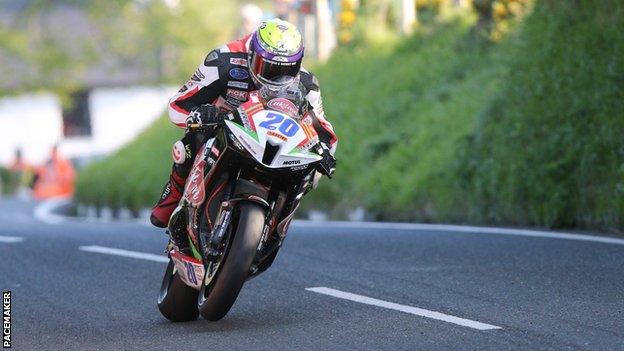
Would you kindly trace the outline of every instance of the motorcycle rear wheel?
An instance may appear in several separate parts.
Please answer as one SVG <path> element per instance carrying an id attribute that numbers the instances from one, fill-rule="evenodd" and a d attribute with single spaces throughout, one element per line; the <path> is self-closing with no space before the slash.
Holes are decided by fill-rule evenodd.
<path id="1" fill-rule="evenodd" d="M 169 320 L 175 322 L 182 322 L 196 320 L 199 314 L 197 307 L 197 297 L 199 292 L 185 284 L 178 275 L 178 272 L 174 272 L 175 265 L 171 258 L 162 281 L 161 287 L 158 298 L 158 307 L 162 315 Z"/>
<path id="2" fill-rule="evenodd" d="M 212 321 L 220 320 L 228 313 L 235 301 L 248 275 L 260 241 L 265 221 L 265 211 L 260 205 L 253 203 L 239 203 L 238 208 L 238 221 L 231 224 L 236 226 L 234 236 L 231 240 L 231 244 L 217 270 L 219 270 L 211 281 L 206 282 L 207 276 L 210 280 L 209 274 L 205 275 L 197 301 L 197 307 L 201 315 L 206 319 Z"/>

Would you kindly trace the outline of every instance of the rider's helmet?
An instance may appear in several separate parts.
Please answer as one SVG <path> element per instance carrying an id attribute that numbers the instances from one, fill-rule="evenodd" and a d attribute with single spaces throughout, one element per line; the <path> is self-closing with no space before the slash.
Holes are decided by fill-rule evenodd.
<path id="1" fill-rule="evenodd" d="M 249 58 L 248 63 L 250 72 L 255 82 L 260 86 L 268 85 L 277 87 L 290 84 L 298 75 L 304 54 L 304 46 L 301 34 L 293 24 L 279 19 L 270 19 L 262 22 L 258 28 L 252 35 L 249 51 Z"/>

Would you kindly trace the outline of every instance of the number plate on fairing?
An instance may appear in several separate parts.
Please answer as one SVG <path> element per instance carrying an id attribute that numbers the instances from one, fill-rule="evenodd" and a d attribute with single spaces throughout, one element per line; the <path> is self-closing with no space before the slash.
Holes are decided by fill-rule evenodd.
<path id="1" fill-rule="evenodd" d="M 239 125 L 230 121 L 225 121 L 229 128 L 237 138 L 254 157 L 257 160 L 262 163 L 263 155 L 267 142 L 272 145 L 279 147 L 279 151 L 270 163 L 265 165 L 272 168 L 284 168 L 303 165 L 313 162 L 318 161 L 321 157 L 306 150 L 304 146 L 310 143 L 310 133 L 305 131 L 307 126 L 303 126 L 299 121 L 283 113 L 272 110 L 261 110 L 248 117 L 250 123 L 251 129 Z"/>
<path id="2" fill-rule="evenodd" d="M 182 254 L 172 249 L 170 256 L 175 265 L 178 275 L 186 285 L 195 289 L 200 290 L 205 272 L 204 266 L 200 260 Z"/>

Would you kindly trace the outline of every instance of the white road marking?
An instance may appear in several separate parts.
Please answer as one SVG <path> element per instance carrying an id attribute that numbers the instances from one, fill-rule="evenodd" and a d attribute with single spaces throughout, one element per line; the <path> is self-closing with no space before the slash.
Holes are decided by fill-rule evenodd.
<path id="1" fill-rule="evenodd" d="M 107 247 L 97 246 L 80 246 L 79 250 L 90 252 L 112 255 L 124 257 L 140 259 L 157 262 L 162 262 L 166 263 L 169 262 L 169 258 L 164 256 L 148 253 L 132 251 L 121 249 Z"/>
<path id="2" fill-rule="evenodd" d="M 0 236 L 0 243 L 14 243 L 21 242 L 25 239 L 21 237 L 9 236 Z"/>
<path id="3" fill-rule="evenodd" d="M 52 224 L 57 224 L 62 223 L 67 221 L 68 217 L 60 215 L 54 214 L 53 211 L 58 207 L 70 204 L 72 202 L 71 198 L 62 197 L 60 198 L 54 198 L 47 200 L 43 201 L 38 205 L 35 208 L 33 213 L 35 218 L 45 223 Z"/>
<path id="4" fill-rule="evenodd" d="M 487 330 L 502 329 L 501 327 L 480 322 L 453 316 L 438 312 L 410 306 L 398 304 L 365 296 L 342 291 L 325 287 L 315 287 L 311 288 L 306 288 L 306 290 L 318 293 L 352 301 L 399 311 L 419 316 L 442 321 L 479 330 Z"/>
<path id="5" fill-rule="evenodd" d="M 433 224 L 407 223 L 371 222 L 315 221 L 308 221 L 294 220 L 293 226 L 326 228 L 365 229 L 382 229 L 405 230 L 421 230 L 463 233 L 502 235 L 533 237 L 570 240 L 594 242 L 620 245 L 624 245 L 624 239 L 594 235 L 575 234 L 571 233 L 516 229 L 492 227 L 482 227 L 455 225 Z"/>
<path id="6" fill-rule="evenodd" d="M 55 214 L 54 211 L 59 207 L 68 205 L 72 202 L 72 198 L 61 197 L 59 198 L 54 198 L 42 201 L 40 204 L 35 207 L 33 214 L 36 219 L 45 223 L 50 224 L 73 223 L 131 223 L 149 227 L 153 227 L 147 218 L 127 219 L 118 219 L 106 218 L 69 216 L 60 214 Z"/>

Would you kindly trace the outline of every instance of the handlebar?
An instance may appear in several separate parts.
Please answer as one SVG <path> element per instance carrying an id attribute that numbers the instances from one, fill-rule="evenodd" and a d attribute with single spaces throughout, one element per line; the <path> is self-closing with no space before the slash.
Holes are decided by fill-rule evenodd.
<path id="1" fill-rule="evenodd" d="M 210 129 L 218 126 L 221 123 L 196 123 L 192 124 L 188 124 L 187 126 L 187 130 L 194 131 L 199 131 L 207 129 Z"/>

